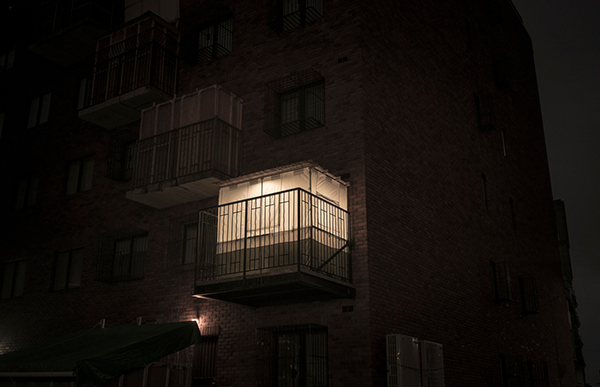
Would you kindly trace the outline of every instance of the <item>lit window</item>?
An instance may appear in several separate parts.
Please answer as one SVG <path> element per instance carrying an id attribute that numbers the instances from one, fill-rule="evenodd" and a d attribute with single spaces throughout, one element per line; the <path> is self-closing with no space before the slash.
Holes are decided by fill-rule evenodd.
<path id="1" fill-rule="evenodd" d="M 325 112 L 324 99 L 324 80 L 315 70 L 309 69 L 269 83 L 267 85 L 266 109 L 270 116 L 266 117 L 266 132 L 277 138 L 291 135 L 323 126 L 325 122 L 324 117 Z"/>
<path id="2" fill-rule="evenodd" d="M 291 30 L 292 29 L 309 24 L 314 22 L 323 16 L 323 0 L 278 0 L 272 10 L 271 21 L 269 25 L 272 29 L 279 33 Z"/>
<path id="3" fill-rule="evenodd" d="M 91 189 L 94 161 L 93 156 L 89 156 L 69 162 L 67 174 L 67 178 L 66 195 L 71 195 L 78 192 L 82 192 Z"/>
<path id="4" fill-rule="evenodd" d="M 20 209 L 32 206 L 36 203 L 39 180 L 39 174 L 35 173 L 35 174 L 20 178 L 17 183 L 15 206 L 15 209 Z"/>
<path id="5" fill-rule="evenodd" d="M 198 59 L 199 63 L 207 62 L 227 54 L 232 51 L 232 29 L 233 19 L 231 16 L 214 21 L 200 28 L 199 41 L 199 46 Z"/>
<path id="6" fill-rule="evenodd" d="M 147 248 L 147 234 L 116 240 L 114 246 L 113 273 L 113 278 L 117 280 L 139 279 L 144 277 L 144 267 Z"/>
<path id="7" fill-rule="evenodd" d="M 0 283 L 1 289 L 0 298 L 5 299 L 21 296 L 23 295 L 25 280 L 26 265 L 26 260 L 15 261 L 7 262 L 2 265 L 2 282 Z"/>
<path id="8" fill-rule="evenodd" d="M 48 93 L 43 96 L 32 99 L 30 107 L 29 118 L 27 128 L 31 128 L 37 125 L 43 124 L 48 121 L 49 112 L 51 99 L 51 93 Z"/>
<path id="9" fill-rule="evenodd" d="M 69 250 L 57 253 L 54 276 L 53 290 L 61 290 L 65 289 L 76 288 L 80 286 L 80 281 L 83 259 L 83 248 Z"/>

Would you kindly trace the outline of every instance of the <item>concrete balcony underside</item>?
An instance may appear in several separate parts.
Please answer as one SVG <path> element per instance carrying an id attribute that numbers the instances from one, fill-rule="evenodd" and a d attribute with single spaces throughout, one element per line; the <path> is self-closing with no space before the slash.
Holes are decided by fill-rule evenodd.
<path id="1" fill-rule="evenodd" d="M 173 97 L 153 86 L 147 85 L 128 92 L 81 110 L 79 113 L 79 118 L 103 127 L 108 129 L 112 129 L 138 121 L 142 110 L 149 107 L 154 103 L 165 102 Z"/>
<path id="2" fill-rule="evenodd" d="M 263 306 L 294 302 L 306 302 L 342 298 L 354 298 L 356 289 L 350 284 L 312 271 L 302 269 L 296 272 L 242 278 L 223 280 L 215 282 L 196 284 L 194 292 L 195 297 L 214 299 L 252 306 Z"/>
<path id="3" fill-rule="evenodd" d="M 142 187 L 134 188 L 126 193 L 127 199 L 159 209 L 165 208 L 184 203 L 199 200 L 199 198 L 206 198 L 218 195 L 218 189 L 217 183 L 230 177 L 216 170 L 208 170 L 189 175 L 171 179 L 147 185 Z"/>

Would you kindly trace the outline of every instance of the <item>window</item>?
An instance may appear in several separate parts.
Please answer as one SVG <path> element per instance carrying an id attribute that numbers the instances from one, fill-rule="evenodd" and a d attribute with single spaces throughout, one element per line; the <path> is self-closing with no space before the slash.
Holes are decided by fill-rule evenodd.
<path id="1" fill-rule="evenodd" d="M 508 354 L 504 354 L 500 356 L 501 365 L 501 369 L 502 387 L 525 387 L 525 377 L 524 366 L 521 355 Z"/>
<path id="2" fill-rule="evenodd" d="M 199 341 L 194 348 L 194 359 L 192 375 L 192 386 L 213 386 L 216 374 L 217 346 L 218 336 L 210 333 L 206 334 L 204 329 L 203 329 L 202 335 Z"/>
<path id="3" fill-rule="evenodd" d="M 20 209 L 32 206 L 36 203 L 39 180 L 39 174 L 35 173 L 28 176 L 22 177 L 18 180 L 17 185 L 16 192 L 15 209 Z"/>
<path id="4" fill-rule="evenodd" d="M 549 375 L 547 362 L 542 360 L 534 361 L 529 359 L 528 364 L 528 368 L 530 384 L 531 387 L 550 387 L 549 379 Z"/>
<path id="5" fill-rule="evenodd" d="M 196 259 L 197 246 L 198 236 L 198 222 L 188 223 L 189 224 L 184 225 L 184 234 L 183 257 L 182 264 L 190 264 L 195 263 Z"/>
<path id="6" fill-rule="evenodd" d="M 324 80 L 313 68 L 293 74 L 288 77 L 271 82 L 267 84 L 266 107 L 267 114 L 265 131 L 277 138 L 283 137 L 324 126 L 325 107 L 324 102 Z"/>
<path id="7" fill-rule="evenodd" d="M 314 22 L 323 16 L 323 0 L 276 0 L 274 6 L 271 10 L 271 20 L 268 25 L 278 33 L 284 32 Z"/>
<path id="8" fill-rule="evenodd" d="M 0 298 L 5 299 L 22 296 L 24 288 L 26 267 L 26 260 L 5 262 L 1 267 L 1 273 L 2 277 Z"/>
<path id="9" fill-rule="evenodd" d="M 387 367 L 388 371 L 387 376 L 389 387 L 401 387 L 405 386 L 426 387 L 444 387 L 445 383 L 444 374 L 443 347 L 441 344 L 424 340 L 420 340 L 414 337 L 398 334 L 390 334 L 386 335 Z"/>
<path id="10" fill-rule="evenodd" d="M 32 99 L 31 103 L 30 108 L 29 118 L 27 128 L 31 128 L 37 125 L 43 124 L 48 121 L 51 97 L 51 93 L 48 93 L 42 96 Z"/>
<path id="11" fill-rule="evenodd" d="M 78 192 L 82 192 L 91 189 L 94 163 L 94 159 L 93 156 L 89 156 L 71 161 L 68 166 L 67 176 L 66 195 L 71 195 Z"/>
<path id="12" fill-rule="evenodd" d="M 111 138 L 108 157 L 106 177 L 118 181 L 128 181 L 132 179 L 133 175 L 137 152 L 137 144 L 136 140 L 126 139 L 130 137 L 128 136 L 124 138 L 116 137 Z"/>
<path id="13" fill-rule="evenodd" d="M 88 77 L 81 79 L 78 98 L 77 109 L 80 110 L 90 105 L 91 91 L 91 87 L 92 83 L 90 78 Z"/>
<path id="14" fill-rule="evenodd" d="M 83 260 L 83 248 L 80 248 L 59 252 L 56 257 L 53 286 L 53 290 L 61 290 L 75 288 L 79 287 Z"/>
<path id="15" fill-rule="evenodd" d="M 492 266 L 494 281 L 494 285 L 495 297 L 496 301 L 512 301 L 511 282 L 507 261 L 492 261 Z"/>
<path id="16" fill-rule="evenodd" d="M 140 235 L 116 240 L 114 244 L 113 269 L 113 279 L 118 280 L 141 279 L 144 275 L 144 266 L 147 247 L 147 236 L 146 234 Z"/>
<path id="17" fill-rule="evenodd" d="M 521 294 L 522 312 L 524 315 L 529 314 L 534 314 L 538 312 L 538 302 L 535 277 L 530 276 L 525 277 L 519 277 L 520 288 L 521 290 Z"/>
<path id="18" fill-rule="evenodd" d="M 494 129 L 494 117 L 492 104 L 490 95 L 485 89 L 476 93 L 475 94 L 475 101 L 477 114 L 478 124 L 479 128 L 483 131 L 491 130 Z"/>
<path id="19" fill-rule="evenodd" d="M 0 55 L 0 73 L 5 70 L 12 68 L 14 64 L 15 52 L 15 50 L 12 50 L 4 54 Z"/>
<path id="20" fill-rule="evenodd" d="M 308 387 L 328 387 L 328 354 L 327 327 L 320 326 L 312 325 L 263 329 L 259 330 L 258 344 L 260 348 L 259 365 L 258 369 L 263 372 L 262 379 L 263 386 Z"/>
<path id="21" fill-rule="evenodd" d="M 200 28 L 199 41 L 198 62 L 203 63 L 218 58 L 231 52 L 232 48 L 232 29 L 233 19 L 231 15 L 229 15 L 224 18 L 218 19 L 207 24 L 206 24 Z"/>

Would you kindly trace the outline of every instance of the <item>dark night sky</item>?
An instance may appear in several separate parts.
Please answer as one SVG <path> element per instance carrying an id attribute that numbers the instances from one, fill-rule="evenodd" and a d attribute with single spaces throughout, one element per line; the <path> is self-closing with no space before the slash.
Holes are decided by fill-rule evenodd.
<path id="1" fill-rule="evenodd" d="M 587 364 L 586 371 L 587 382 L 593 386 L 600 385 L 600 155 L 600 0 L 512 0 L 522 17 L 533 43 L 554 198 L 565 200 L 574 275 L 574 287 L 579 305 L 578 311 L 582 325 L 580 331 L 584 345 L 584 356 Z"/>

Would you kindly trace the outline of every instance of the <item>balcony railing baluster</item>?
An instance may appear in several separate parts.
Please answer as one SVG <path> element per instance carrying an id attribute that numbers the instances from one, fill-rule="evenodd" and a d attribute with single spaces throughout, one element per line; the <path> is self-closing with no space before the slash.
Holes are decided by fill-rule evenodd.
<path id="1" fill-rule="evenodd" d="M 171 179 L 174 179 L 213 169 L 229 176 L 235 177 L 227 167 L 214 159 L 232 160 L 229 163 L 237 163 L 239 150 L 238 141 L 241 131 L 216 118 L 193 124 L 138 141 L 138 153 L 133 184 L 133 188 L 137 188 Z M 230 131 L 236 139 L 236 146 L 230 146 L 221 143 L 228 138 L 214 133 L 223 131 Z M 233 170 L 237 173 L 237 165 Z"/>
<path id="2" fill-rule="evenodd" d="M 244 280 L 248 278 L 283 274 L 293 272 L 311 272 L 326 275 L 335 279 L 350 282 L 350 257 L 348 245 L 348 212 L 321 198 L 299 188 L 294 189 L 223 205 L 202 211 L 200 219 L 217 219 L 217 232 L 207 229 L 200 230 L 197 264 L 196 284 L 200 283 Z M 212 245 L 216 247 L 213 255 Z M 333 216 L 337 221 L 332 221 Z"/>

